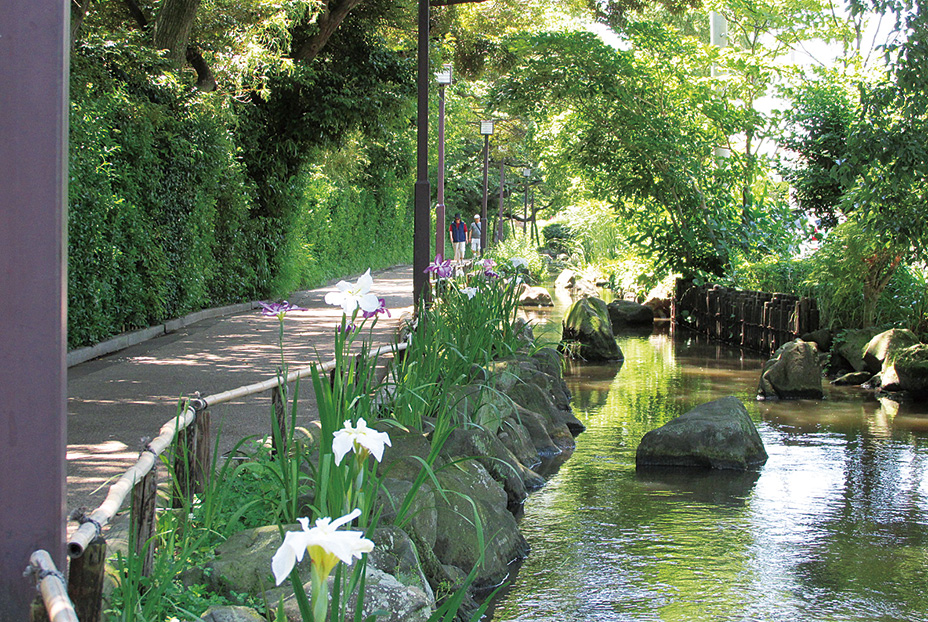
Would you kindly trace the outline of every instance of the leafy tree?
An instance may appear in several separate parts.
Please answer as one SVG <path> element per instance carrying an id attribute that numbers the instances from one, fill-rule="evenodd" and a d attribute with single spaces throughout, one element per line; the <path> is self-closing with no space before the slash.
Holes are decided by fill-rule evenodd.
<path id="1" fill-rule="evenodd" d="M 834 72 L 823 71 L 819 80 L 806 81 L 802 86 L 786 89 L 784 94 L 791 100 L 791 106 L 784 116 L 785 123 L 779 145 L 794 155 L 781 161 L 780 170 L 793 189 L 793 195 L 800 209 L 816 218 L 820 226 L 827 230 L 835 227 L 842 218 L 841 206 L 842 198 L 854 178 L 850 166 L 843 166 L 851 157 L 848 141 L 856 113 L 855 96 L 847 82 Z"/>
<path id="2" fill-rule="evenodd" d="M 632 50 L 615 50 L 588 33 L 543 34 L 513 41 L 513 52 L 523 61 L 496 89 L 496 99 L 517 114 L 541 120 L 557 119 L 554 140 L 574 171 L 583 171 L 590 179 L 592 194 L 609 201 L 624 218 L 638 223 L 639 242 L 652 248 L 667 265 L 687 271 L 704 270 L 720 274 L 737 231 L 730 225 L 732 201 L 725 188 L 726 170 L 715 161 L 714 150 L 722 135 L 700 108 L 714 101 L 715 96 L 708 82 L 692 82 L 686 77 L 707 66 L 704 50 L 697 44 L 682 40 L 656 24 L 640 24 L 635 29 Z"/>

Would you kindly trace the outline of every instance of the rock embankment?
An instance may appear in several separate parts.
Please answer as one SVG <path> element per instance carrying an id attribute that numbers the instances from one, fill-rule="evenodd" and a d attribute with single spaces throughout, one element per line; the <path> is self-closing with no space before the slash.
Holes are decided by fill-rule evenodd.
<path id="1" fill-rule="evenodd" d="M 507 578 L 510 564 L 528 554 L 528 546 L 515 520 L 529 492 L 544 485 L 544 479 L 532 470 L 545 458 L 574 449 L 574 436 L 585 428 L 571 413 L 570 394 L 562 377 L 560 354 L 549 348 L 498 360 L 473 375 L 478 380 L 457 389 L 453 397 L 457 424 L 446 437 L 438 438 L 434 421 L 424 421 L 423 430 L 385 426 L 393 442 L 376 469 L 381 482 L 374 515 L 379 515 L 378 527 L 371 536 L 376 545 L 368 560 L 363 616 L 380 609 L 389 613 L 378 617 L 381 622 L 414 622 L 427 620 L 437 602 L 461 585 L 473 568 L 477 569 L 471 592 L 492 589 Z M 266 599 L 274 610 L 281 601 L 289 621 L 296 622 L 301 618 L 289 581 L 275 589 L 270 560 L 281 543 L 280 528 L 275 524 L 236 533 L 218 548 L 213 559 L 183 574 L 187 583 L 205 584 L 210 591 L 223 595 L 244 594 Z M 245 608 L 213 608 L 207 620 L 259 619 L 256 612 Z M 298 567 L 309 591 L 309 563 Z M 355 598 L 349 598 L 349 609 L 354 607 Z M 477 607 L 471 597 L 468 606 Z"/>

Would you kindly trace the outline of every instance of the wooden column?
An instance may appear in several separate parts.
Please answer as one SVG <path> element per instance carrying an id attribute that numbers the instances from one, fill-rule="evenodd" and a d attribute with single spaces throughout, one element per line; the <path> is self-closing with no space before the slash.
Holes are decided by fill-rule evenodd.
<path id="1" fill-rule="evenodd" d="M 31 603 L 36 593 L 34 578 L 22 575 L 34 551 L 46 550 L 59 570 L 65 568 L 66 502 L 66 240 L 69 15 L 70 3 L 59 0 L 1 0 L 0 5 L 0 397 L 0 598 L 0 622 L 21 622 L 29 618 Z"/>

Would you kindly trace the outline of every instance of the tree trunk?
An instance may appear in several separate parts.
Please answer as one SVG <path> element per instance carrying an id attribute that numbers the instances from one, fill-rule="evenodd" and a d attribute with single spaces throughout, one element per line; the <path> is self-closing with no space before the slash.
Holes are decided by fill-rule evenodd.
<path id="1" fill-rule="evenodd" d="M 77 41 L 84 18 L 89 8 L 90 0 L 71 0 L 71 7 L 70 16 L 71 20 L 70 27 L 70 44 L 72 49 Z"/>
<path id="2" fill-rule="evenodd" d="M 324 8 L 316 20 L 317 32 L 296 50 L 293 57 L 296 61 L 310 62 L 317 56 L 337 28 L 353 8 L 360 4 L 362 0 L 329 0 L 324 3 Z"/>
<path id="3" fill-rule="evenodd" d="M 160 10 L 155 20 L 153 36 L 153 41 L 156 48 L 169 50 L 169 56 L 178 66 L 185 60 L 187 44 L 192 26 L 195 19 L 200 0 L 164 0 Z"/>
<path id="4" fill-rule="evenodd" d="M 133 18 L 141 29 L 145 30 L 150 26 L 147 18 L 136 2 L 133 0 L 123 0 L 123 3 Z"/>
<path id="5" fill-rule="evenodd" d="M 206 62 L 203 58 L 201 53 L 197 47 L 192 45 L 187 47 L 186 54 L 186 61 L 196 70 L 198 78 L 197 79 L 196 88 L 202 92 L 211 92 L 217 90 L 217 85 L 215 78 Z"/>

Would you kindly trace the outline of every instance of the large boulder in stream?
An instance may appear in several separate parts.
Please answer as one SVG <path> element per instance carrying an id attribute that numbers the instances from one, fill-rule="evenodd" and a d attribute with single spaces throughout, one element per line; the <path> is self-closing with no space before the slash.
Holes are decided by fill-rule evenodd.
<path id="1" fill-rule="evenodd" d="M 911 331 L 907 329 L 891 329 L 878 334 L 871 339 L 864 348 L 863 358 L 867 373 L 875 374 L 881 372 L 885 361 L 893 359 L 897 351 L 910 347 L 919 343 L 918 337 Z"/>
<path id="2" fill-rule="evenodd" d="M 822 387 L 822 372 L 816 345 L 797 339 L 781 346 L 765 364 L 761 373 L 757 394 L 759 399 L 821 399 L 825 396 Z"/>
<path id="3" fill-rule="evenodd" d="M 648 306 L 629 300 L 617 299 L 609 303 L 607 307 L 613 331 L 617 332 L 625 328 L 651 327 L 654 322 L 654 309 Z"/>
<path id="4" fill-rule="evenodd" d="M 696 467 L 722 469 L 745 470 L 764 464 L 768 457 L 761 439 L 743 403 L 735 397 L 729 396 L 699 406 L 660 427 L 645 434 L 637 448 L 636 457 L 636 468 L 641 469 L 651 467 Z"/>
<path id="5" fill-rule="evenodd" d="M 568 345 L 567 349 L 581 358 L 590 361 L 603 361 L 622 360 L 624 357 L 615 339 L 606 303 L 598 298 L 589 297 L 580 299 L 572 305 L 562 323 L 562 338 L 564 342 L 576 344 L 573 349 Z"/>
<path id="6" fill-rule="evenodd" d="M 831 371 L 845 370 L 860 371 L 866 371 L 866 364 L 864 360 L 864 353 L 870 340 L 881 331 L 875 328 L 850 329 L 835 337 L 832 347 L 832 358 L 830 367 Z"/>
<path id="7" fill-rule="evenodd" d="M 519 296 L 519 304 L 522 306 L 538 306 L 549 307 L 553 306 L 553 300 L 550 293 L 543 287 L 523 285 L 521 292 Z"/>
<path id="8" fill-rule="evenodd" d="M 885 360 L 881 374 L 882 382 L 882 390 L 891 392 L 903 391 L 909 394 L 913 399 L 920 400 L 928 399 L 928 344 L 917 344 L 910 347 L 896 351 L 892 358 Z"/>

